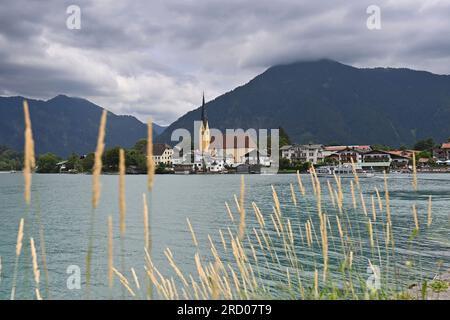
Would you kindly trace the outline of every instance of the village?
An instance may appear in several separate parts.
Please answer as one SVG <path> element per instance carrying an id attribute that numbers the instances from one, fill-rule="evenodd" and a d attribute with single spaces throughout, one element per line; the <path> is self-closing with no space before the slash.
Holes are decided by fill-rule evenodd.
<path id="1" fill-rule="evenodd" d="M 318 144 L 301 144 L 286 145 L 280 148 L 279 171 L 289 173 L 299 167 L 304 167 L 306 172 L 310 165 L 317 167 L 329 167 L 336 166 L 349 167 L 353 164 L 359 169 L 367 171 L 394 173 L 412 173 L 413 157 L 415 156 L 417 172 L 450 172 L 450 143 L 443 143 L 440 147 L 433 150 L 431 157 L 419 157 L 426 152 L 415 150 L 378 150 L 375 146 L 365 145 L 329 146 Z M 153 158 L 156 165 L 164 168 L 168 172 L 187 174 L 216 173 L 259 173 L 264 172 L 264 168 L 270 167 L 273 163 L 273 158 L 266 154 L 259 153 L 255 144 L 251 142 L 244 146 L 225 149 L 217 151 L 224 155 L 220 157 L 214 157 L 209 152 L 207 156 L 198 150 L 181 158 L 174 158 L 174 148 L 167 144 L 155 144 Z M 187 159 L 194 159 L 190 164 Z M 256 164 L 255 160 L 254 153 L 257 157 Z"/>
<path id="2" fill-rule="evenodd" d="M 153 150 L 152 157 L 155 164 L 157 174 L 230 174 L 234 173 L 245 174 L 264 174 L 308 172 L 312 165 L 318 169 L 319 175 L 350 174 L 355 170 L 359 173 L 369 176 L 375 173 L 411 173 L 413 170 L 420 173 L 450 173 L 450 140 L 437 146 L 432 139 L 418 141 L 413 148 L 403 147 L 397 149 L 383 145 L 345 145 L 301 144 L 291 143 L 284 130 L 279 130 L 284 136 L 279 135 L 278 139 L 280 146 L 271 151 L 272 147 L 261 151 L 258 139 L 248 130 L 232 130 L 233 134 L 217 135 L 212 134 L 209 126 L 204 97 L 203 98 L 199 125 L 194 133 L 195 144 L 182 147 L 180 142 L 174 146 L 164 143 L 153 143 Z M 127 174 L 146 174 L 145 161 L 147 140 L 141 139 L 132 149 L 126 150 L 127 162 Z M 77 160 L 75 155 L 70 159 L 57 162 L 53 173 L 75 173 L 88 172 L 92 165 L 93 154 L 81 157 L 85 168 L 74 164 Z M 117 173 L 119 146 L 106 151 L 104 167 L 104 173 Z"/>
<path id="3" fill-rule="evenodd" d="M 230 136 L 224 135 L 220 141 L 214 141 L 210 133 L 204 98 L 203 99 L 201 114 L 201 122 L 197 138 L 198 149 L 185 153 L 166 144 L 154 144 L 153 149 L 153 158 L 156 165 L 166 168 L 166 172 L 181 173 L 185 174 L 198 173 L 273 173 L 273 166 L 277 167 L 275 173 L 306 171 L 313 165 L 317 167 L 323 167 L 320 172 L 326 174 L 339 174 L 348 173 L 355 168 L 362 173 L 385 172 L 407 173 L 413 170 L 413 165 L 420 172 L 450 172 L 450 142 L 442 143 L 440 147 L 435 147 L 432 141 L 424 140 L 422 144 L 417 144 L 418 150 L 410 150 L 406 147 L 396 150 L 385 146 L 357 145 L 338 145 L 328 146 L 321 144 L 292 144 L 284 145 L 280 148 L 277 157 L 266 150 L 259 150 L 257 141 L 248 134 L 242 132 L 237 135 Z"/>

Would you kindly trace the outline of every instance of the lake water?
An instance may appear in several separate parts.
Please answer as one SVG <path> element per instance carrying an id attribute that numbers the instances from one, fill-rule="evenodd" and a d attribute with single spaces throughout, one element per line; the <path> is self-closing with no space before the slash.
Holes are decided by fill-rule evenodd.
<path id="1" fill-rule="evenodd" d="M 85 297 L 85 290 L 69 289 L 66 283 L 68 277 L 67 268 L 72 265 L 80 266 L 83 286 L 86 250 L 88 245 L 89 224 L 91 213 L 91 175 L 33 175 L 31 211 L 26 208 L 23 199 L 23 177 L 19 174 L 1 174 L 0 178 L 0 254 L 2 262 L 2 272 L 0 286 L 0 299 L 8 299 L 11 291 L 18 223 L 21 217 L 26 217 L 25 237 L 28 242 L 30 236 L 39 239 L 38 221 L 41 220 L 44 232 L 50 283 L 49 298 L 78 299 Z M 185 218 L 190 219 L 202 248 L 208 249 L 208 233 L 215 240 L 219 240 L 218 229 L 226 230 L 229 225 L 234 230 L 225 208 L 225 202 L 229 203 L 236 217 L 237 212 L 233 196 L 240 191 L 240 175 L 164 175 L 156 177 L 154 190 L 149 198 L 153 246 L 153 260 L 158 268 L 168 274 L 173 274 L 163 253 L 165 248 L 170 248 L 180 268 L 187 272 L 195 272 L 194 255 L 196 251 Z M 407 261 L 410 257 L 419 263 L 424 276 L 431 276 L 438 263 L 444 269 L 450 269 L 450 175 L 419 175 L 419 191 L 412 191 L 411 177 L 407 175 L 389 175 L 393 222 L 398 238 L 396 244 L 400 261 Z M 122 251 L 126 270 L 133 266 L 142 279 L 144 272 L 142 195 L 146 190 L 146 176 L 126 176 L 127 228 L 123 251 L 120 247 L 118 224 L 118 176 L 102 176 L 102 196 L 95 217 L 92 298 L 108 298 L 110 294 L 107 287 L 107 217 L 112 214 L 114 225 L 114 240 L 115 264 L 119 270 Z M 277 190 L 284 215 L 292 218 L 294 234 L 298 228 L 296 216 L 303 227 L 302 214 L 315 203 L 311 194 L 300 202 L 300 210 L 292 205 L 289 183 L 294 183 L 298 199 L 302 198 L 297 187 L 295 175 L 245 175 L 247 219 L 248 230 L 257 223 L 250 203 L 254 201 L 266 217 L 273 211 L 271 184 Z M 17 288 L 17 298 L 32 298 L 30 293 L 33 283 L 31 279 L 29 245 L 25 245 L 19 264 Z M 428 198 L 431 194 L 433 201 L 433 226 L 429 231 L 422 227 L 420 236 L 413 240 L 407 238 L 415 224 L 410 210 L 413 204 L 417 205 L 421 227 L 426 224 Z M 369 213 L 371 209 L 370 197 L 375 194 L 374 189 L 384 190 L 382 176 L 360 180 Z M 333 218 L 334 212 L 327 194 L 327 185 L 323 183 L 324 197 L 324 210 Z M 349 180 L 343 179 L 346 206 L 351 205 Z M 306 268 L 314 263 L 305 252 L 301 259 Z M 116 280 L 114 297 L 121 298 L 120 284 Z M 352 213 L 349 218 L 359 221 L 362 216 L 361 211 Z M 304 175 L 303 179 L 307 189 L 312 190 L 308 175 Z M 335 234 L 331 236 L 333 245 L 338 242 Z M 41 278 L 44 283 L 44 275 L 41 267 Z M 359 232 L 365 233 L 363 226 Z"/>

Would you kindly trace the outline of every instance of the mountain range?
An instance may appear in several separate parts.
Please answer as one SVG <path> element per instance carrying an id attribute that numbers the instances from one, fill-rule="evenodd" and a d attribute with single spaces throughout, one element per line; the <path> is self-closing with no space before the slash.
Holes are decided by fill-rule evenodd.
<path id="1" fill-rule="evenodd" d="M 95 151 L 100 119 L 103 108 L 84 99 L 68 97 L 63 94 L 47 101 L 30 99 L 28 100 L 37 155 L 49 152 L 65 157 L 72 153 L 85 154 Z M 24 121 L 22 104 L 25 97 L 0 97 L 0 145 L 7 146 L 15 150 L 22 150 L 24 137 Z M 108 148 L 116 146 L 129 147 L 133 146 L 138 140 L 147 136 L 147 126 L 134 117 L 118 115 L 108 112 L 105 143 Z M 154 124 L 154 135 L 160 133 L 163 128 Z"/>
<path id="2" fill-rule="evenodd" d="M 347 144 L 384 144 L 396 146 L 413 144 L 416 140 L 431 137 L 440 142 L 450 137 L 450 76 L 406 69 L 382 68 L 358 68 L 325 59 L 316 61 L 300 62 L 272 67 L 256 77 L 246 84 L 220 96 L 206 104 L 206 108 L 210 127 L 222 130 L 229 128 L 283 128 L 294 142 L 300 143 Z M 183 116 L 173 123 L 157 138 L 161 141 L 170 142 L 170 134 L 176 128 L 186 128 L 192 132 L 193 120 L 200 120 L 201 110 L 197 108 Z"/>
<path id="3" fill-rule="evenodd" d="M 293 143 L 349 144 L 384 144 L 394 146 L 411 145 L 418 140 L 431 137 L 438 143 L 450 138 L 450 76 L 408 69 L 380 68 L 357 68 L 329 60 L 318 60 L 273 66 L 247 83 L 205 104 L 210 127 L 222 130 L 241 128 L 268 129 L 282 127 Z M 73 152 L 83 154 L 95 150 L 99 121 L 103 108 L 84 99 L 60 95 L 47 101 L 28 99 L 33 127 L 37 154 L 51 152 L 61 156 L 66 156 Z M 23 97 L 0 97 L 0 144 L 16 150 L 22 150 L 24 125 L 22 105 Z M 146 137 L 146 125 L 134 117 L 114 114 L 109 111 L 106 139 L 107 147 L 119 146 L 130 147 L 138 140 Z M 201 107 L 182 116 L 166 128 L 154 124 L 154 135 L 159 142 L 171 143 L 170 136 L 173 130 L 183 127 L 193 132 L 193 121 L 201 119 Z"/>

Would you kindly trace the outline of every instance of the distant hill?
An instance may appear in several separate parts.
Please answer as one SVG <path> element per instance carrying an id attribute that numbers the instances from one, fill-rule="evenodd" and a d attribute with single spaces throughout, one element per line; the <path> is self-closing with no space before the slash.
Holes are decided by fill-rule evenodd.
<path id="1" fill-rule="evenodd" d="M 47 101 L 28 99 L 37 154 L 51 152 L 64 157 L 71 153 L 84 154 L 95 151 L 98 130 L 101 114 L 103 110 L 100 106 L 94 104 L 85 99 L 68 97 L 60 95 Z M 22 102 L 24 97 L 0 97 L 0 145 L 7 146 L 15 150 L 21 151 L 23 147 L 23 136 L 24 126 Z M 106 142 L 107 147 L 119 146 L 126 147 L 132 147 L 139 139 L 147 137 L 147 126 L 134 117 L 130 116 L 121 116 L 108 112 Z M 155 126 L 154 135 L 159 128 Z"/>
<path id="2" fill-rule="evenodd" d="M 168 127 L 166 126 L 161 126 L 155 123 L 153 123 L 153 127 L 154 131 L 156 134 L 157 135 L 159 135 L 164 132 L 164 130 Z"/>
<path id="3" fill-rule="evenodd" d="M 431 137 L 438 141 L 443 141 L 450 137 L 450 76 L 406 69 L 379 68 L 369 69 L 360 69 L 329 60 L 310 61 L 272 67 L 246 84 L 220 96 L 206 104 L 210 127 L 219 129 L 232 128 L 284 128 L 292 141 L 297 143 L 380 144 L 396 145 L 413 144 L 416 140 Z M 192 130 L 194 120 L 200 120 L 200 108 L 184 115 L 167 128 L 157 139 L 169 143 L 173 129 L 182 128 Z"/>

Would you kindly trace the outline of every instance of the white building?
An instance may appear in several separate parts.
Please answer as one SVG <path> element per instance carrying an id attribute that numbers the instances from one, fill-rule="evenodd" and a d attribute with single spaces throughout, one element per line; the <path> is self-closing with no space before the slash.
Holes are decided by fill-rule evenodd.
<path id="1" fill-rule="evenodd" d="M 319 144 L 308 144 L 304 145 L 296 145 L 284 146 L 280 148 L 282 157 L 291 161 L 305 162 L 309 162 L 313 164 L 320 163 L 324 158 L 324 149 L 323 145 Z"/>
<path id="2" fill-rule="evenodd" d="M 158 144 L 158 143 L 153 145 L 153 159 L 156 165 L 162 164 L 171 166 L 173 162 L 172 159 L 173 154 L 173 150 L 172 147 L 166 144 Z"/>

